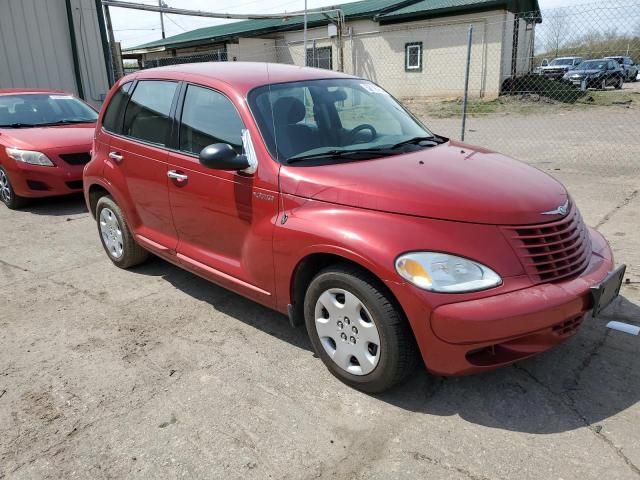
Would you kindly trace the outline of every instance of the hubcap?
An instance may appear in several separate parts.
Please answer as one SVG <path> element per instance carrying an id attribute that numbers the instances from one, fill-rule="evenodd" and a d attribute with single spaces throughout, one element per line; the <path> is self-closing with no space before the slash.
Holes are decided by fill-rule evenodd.
<path id="1" fill-rule="evenodd" d="M 343 289 L 333 288 L 321 293 L 315 307 L 315 324 L 318 335 L 324 349 L 334 363 L 342 369 L 354 375 L 366 375 L 374 370 L 378 363 L 380 356 L 380 340 L 378 330 L 369 312 L 360 299 L 353 294 Z"/>
<path id="2" fill-rule="evenodd" d="M 0 197 L 4 203 L 9 203 L 12 198 L 12 192 L 7 175 L 3 170 L 0 170 Z"/>
<path id="3" fill-rule="evenodd" d="M 122 257 L 123 253 L 123 238 L 122 231 L 116 216 L 110 208 L 103 208 L 100 214 L 99 223 L 100 231 L 103 241 L 108 252 L 114 259 L 118 259 Z"/>

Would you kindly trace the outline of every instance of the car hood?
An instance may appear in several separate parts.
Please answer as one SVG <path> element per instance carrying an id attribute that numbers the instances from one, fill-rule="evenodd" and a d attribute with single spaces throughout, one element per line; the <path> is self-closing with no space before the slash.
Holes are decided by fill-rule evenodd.
<path id="1" fill-rule="evenodd" d="M 6 128 L 0 129 L 0 143 L 5 146 L 38 151 L 57 149 L 65 147 L 90 146 L 93 139 L 95 124 L 91 123 L 79 124 L 58 126 L 23 128 Z"/>
<path id="2" fill-rule="evenodd" d="M 282 166 L 281 171 L 281 187 L 283 193 L 305 198 L 348 206 L 422 217 L 487 224 L 512 225 L 540 223 L 555 220 L 553 216 L 541 214 L 554 210 L 567 201 L 567 191 L 557 180 L 539 170 L 500 154 L 465 144 L 451 141 L 436 147 L 397 156 L 338 164 L 308 167 Z"/>
<path id="3" fill-rule="evenodd" d="M 552 66 L 551 65 L 547 66 L 539 67 L 543 70 L 558 70 L 562 69 L 567 70 L 571 67 L 568 65 L 556 65 Z"/>
<path id="4" fill-rule="evenodd" d="M 598 74 L 603 72 L 603 70 L 595 69 L 588 69 L 586 70 L 573 70 L 568 73 L 571 75 L 591 75 Z"/>

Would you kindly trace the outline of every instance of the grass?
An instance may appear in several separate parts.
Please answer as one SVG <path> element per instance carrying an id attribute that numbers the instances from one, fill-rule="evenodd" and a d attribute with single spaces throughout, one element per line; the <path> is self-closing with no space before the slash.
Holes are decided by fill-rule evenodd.
<path id="1" fill-rule="evenodd" d="M 625 90 L 621 91 L 609 89 L 606 91 L 588 90 L 585 95 L 571 103 L 567 103 L 551 99 L 539 94 L 527 94 L 504 96 L 493 99 L 483 99 L 473 98 L 468 100 L 468 114 L 474 118 L 488 114 L 542 114 L 597 107 L 607 107 L 635 105 L 640 105 L 640 90 Z M 461 98 L 437 99 L 405 99 L 404 103 L 417 115 L 435 118 L 453 118 L 462 116 L 463 103 Z"/>

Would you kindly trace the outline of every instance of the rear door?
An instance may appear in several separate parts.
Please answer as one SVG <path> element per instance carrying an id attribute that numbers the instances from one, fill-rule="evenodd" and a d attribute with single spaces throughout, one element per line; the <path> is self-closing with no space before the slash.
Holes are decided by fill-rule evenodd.
<path id="1" fill-rule="evenodd" d="M 110 141 L 109 152 L 112 168 L 118 172 L 133 213 L 132 227 L 138 239 L 144 246 L 160 252 L 174 253 L 177 245 L 177 233 L 172 220 L 168 192 L 168 151 L 166 147 L 170 139 L 172 126 L 171 115 L 178 89 L 179 83 L 175 81 L 153 80 L 140 80 L 133 86 L 133 92 L 125 110 L 121 135 L 113 136 Z"/>
<path id="2" fill-rule="evenodd" d="M 245 127 L 239 113 L 230 99 L 217 90 L 187 83 L 184 88 L 184 99 L 182 107 L 177 109 L 176 118 L 179 123 L 176 150 L 169 154 L 169 172 L 178 178 L 170 179 L 169 194 L 175 224 L 179 239 L 177 250 L 180 261 L 189 268 L 219 283 L 265 304 L 272 304 L 273 280 L 272 239 L 274 220 L 277 216 L 277 193 L 256 187 L 253 176 L 239 172 L 210 169 L 200 164 L 198 154 L 206 146 L 216 143 L 231 144 L 238 153 L 242 153 L 242 132 Z"/>

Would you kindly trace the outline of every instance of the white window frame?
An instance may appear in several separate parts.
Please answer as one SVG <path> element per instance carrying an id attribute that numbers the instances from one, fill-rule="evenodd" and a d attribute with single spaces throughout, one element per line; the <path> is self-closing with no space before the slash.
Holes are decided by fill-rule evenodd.
<path id="1" fill-rule="evenodd" d="M 405 70 L 408 72 L 421 72 L 423 68 L 423 46 L 422 42 L 411 42 L 405 44 Z M 418 55 L 417 54 L 418 61 L 417 65 L 411 65 L 410 60 L 412 53 L 416 48 Z"/>

